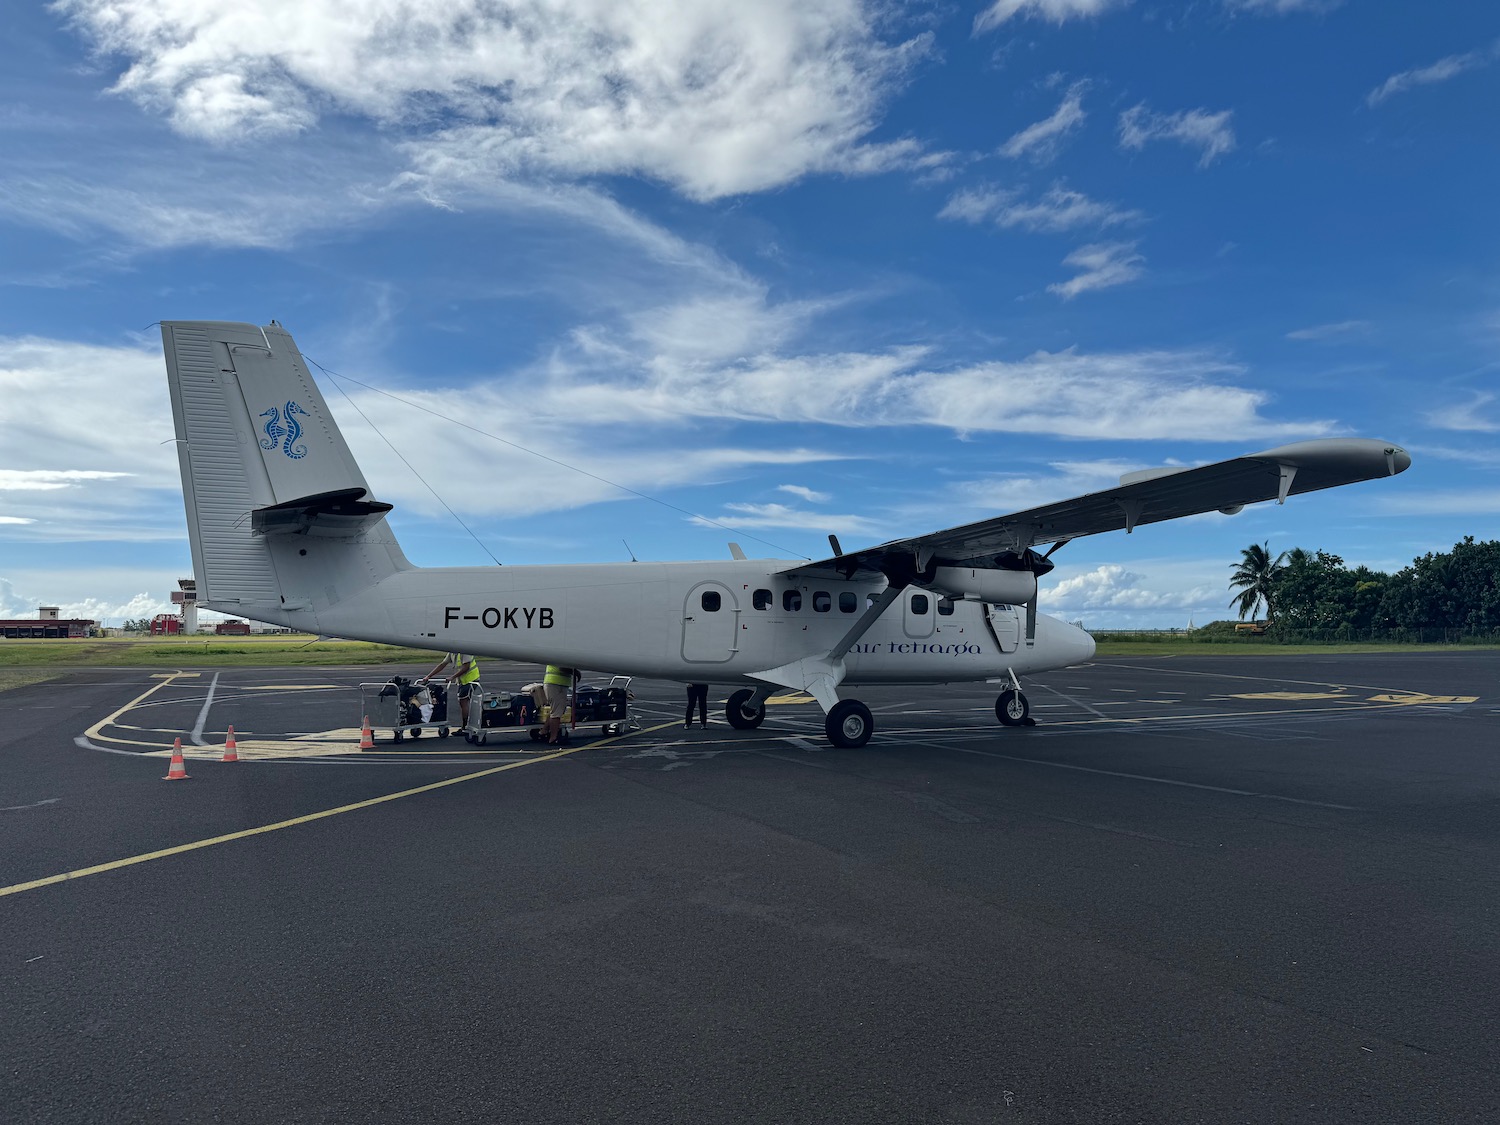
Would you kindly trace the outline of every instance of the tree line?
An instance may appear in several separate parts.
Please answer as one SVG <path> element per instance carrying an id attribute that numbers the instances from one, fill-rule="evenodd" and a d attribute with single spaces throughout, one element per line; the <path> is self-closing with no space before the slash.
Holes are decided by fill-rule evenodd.
<path id="1" fill-rule="evenodd" d="M 1320 550 L 1291 549 L 1273 557 L 1267 544 L 1253 544 L 1244 549 L 1230 579 L 1230 588 L 1240 590 L 1230 603 L 1242 619 L 1253 619 L 1263 605 L 1269 632 L 1290 635 L 1314 631 L 1348 636 L 1409 633 L 1423 635 L 1430 630 L 1470 635 L 1500 633 L 1500 541 L 1477 542 L 1471 535 L 1446 552 L 1430 552 L 1392 574 L 1361 566 L 1349 568 L 1340 556 Z"/>

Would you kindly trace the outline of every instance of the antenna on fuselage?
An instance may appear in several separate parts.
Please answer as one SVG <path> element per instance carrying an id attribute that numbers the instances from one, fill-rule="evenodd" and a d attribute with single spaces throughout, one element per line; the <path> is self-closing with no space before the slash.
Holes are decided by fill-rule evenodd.
<path id="1" fill-rule="evenodd" d="M 630 556 L 630 559 L 633 563 L 638 561 L 633 552 L 626 541 L 622 537 L 621 542 L 626 548 L 627 552 Z"/>

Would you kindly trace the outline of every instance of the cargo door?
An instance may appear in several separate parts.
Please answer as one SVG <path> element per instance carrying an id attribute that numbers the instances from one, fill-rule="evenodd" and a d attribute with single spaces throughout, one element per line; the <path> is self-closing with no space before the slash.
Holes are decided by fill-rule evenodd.
<path id="1" fill-rule="evenodd" d="M 1015 606 L 1010 605 L 985 603 L 991 630 L 1002 653 L 1010 653 L 1016 651 L 1019 645 L 1021 630 L 1019 614 Z"/>

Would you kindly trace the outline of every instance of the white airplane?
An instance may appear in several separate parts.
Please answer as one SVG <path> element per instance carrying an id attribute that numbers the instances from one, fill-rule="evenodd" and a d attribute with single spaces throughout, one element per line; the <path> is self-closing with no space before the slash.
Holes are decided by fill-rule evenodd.
<path id="1" fill-rule="evenodd" d="M 861 684 L 1003 683 L 995 708 L 1001 724 L 1031 723 L 1019 677 L 1089 661 L 1096 645 L 1084 630 L 1037 612 L 1037 577 L 1053 569 L 1048 555 L 1073 538 L 1207 512 L 1235 513 L 1248 504 L 1393 475 L 1409 467 L 1410 455 L 1387 442 L 1348 438 L 1301 442 L 1201 467 L 1149 469 L 1124 475 L 1120 487 L 844 554 L 830 535 L 833 556 L 814 562 L 746 558 L 733 543 L 729 561 L 418 568 L 406 560 L 385 518 L 393 505 L 375 500 L 290 334 L 274 322 L 267 326 L 221 322 L 163 322 L 162 330 L 199 606 L 311 633 L 514 660 L 597 668 L 639 676 L 734 687 L 725 707 L 729 724 L 743 730 L 760 726 L 769 694 L 786 687 L 809 693 L 824 710 L 826 736 L 838 747 L 862 747 L 875 729 L 869 707 L 838 692 Z"/>

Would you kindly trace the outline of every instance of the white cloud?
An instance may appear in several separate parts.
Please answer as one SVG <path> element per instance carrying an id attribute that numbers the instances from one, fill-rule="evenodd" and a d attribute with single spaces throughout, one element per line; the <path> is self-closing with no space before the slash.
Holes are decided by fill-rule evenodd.
<path id="1" fill-rule="evenodd" d="M 1082 107 L 1082 95 L 1088 83 L 1080 80 L 1071 86 L 1056 111 L 1047 118 L 1019 131 L 1005 142 L 999 150 L 1002 155 L 1013 158 L 1028 156 L 1041 162 L 1054 158 L 1063 136 L 1082 125 L 1087 116 Z"/>
<path id="2" fill-rule="evenodd" d="M 1142 212 L 1091 199 L 1082 193 L 1056 183 L 1039 199 L 1029 202 L 1021 201 L 1017 193 L 989 187 L 961 190 L 952 196 L 937 217 L 978 223 L 991 220 L 999 228 L 1055 233 L 1082 227 L 1101 228 L 1144 221 Z"/>
<path id="3" fill-rule="evenodd" d="M 119 479 L 131 475 L 126 473 L 102 471 L 68 470 L 22 470 L 0 469 L 0 491 L 53 491 L 66 489 L 87 481 Z"/>
<path id="4" fill-rule="evenodd" d="M 31 518 L 8 516 L 0 516 L 0 524 L 18 526 L 33 524 L 37 521 Z"/>
<path id="5" fill-rule="evenodd" d="M 857 515 L 842 515 L 797 509 L 776 503 L 766 504 L 728 503 L 715 522 L 696 516 L 690 521 L 701 526 L 716 526 L 726 524 L 734 528 L 774 529 L 779 528 L 838 534 L 873 535 L 881 528 L 879 522 Z"/>
<path id="6" fill-rule="evenodd" d="M 1129 282 L 1142 274 L 1143 257 L 1135 252 L 1137 242 L 1114 242 L 1087 245 L 1075 250 L 1062 263 L 1084 271 L 1065 282 L 1049 285 L 1048 290 L 1068 300 L 1083 292 L 1115 286 Z"/>
<path id="7" fill-rule="evenodd" d="M 926 51 L 926 37 L 889 44 L 872 30 L 876 15 L 854 0 L 770 0 L 730 7 L 682 0 L 524 0 L 502 6 L 479 0 L 440 3 L 405 0 L 261 0 L 250 8 L 163 0 L 62 0 L 59 7 L 105 51 L 131 60 L 114 90 L 166 115 L 175 130 L 236 146 L 253 137 L 303 132 L 330 114 L 355 114 L 392 131 L 443 124 L 434 136 L 414 143 L 419 165 L 443 162 L 524 178 L 638 175 L 665 181 L 692 198 L 708 199 L 783 185 L 813 171 L 864 174 L 918 162 L 920 146 L 909 140 L 869 146 L 864 140 L 912 61 Z"/>
<path id="8" fill-rule="evenodd" d="M 1172 140 L 1203 150 L 1198 165 L 1205 168 L 1219 156 L 1235 149 L 1236 143 L 1231 124 L 1232 110 L 1211 113 L 1203 108 L 1166 114 L 1153 112 L 1143 102 L 1123 112 L 1119 120 L 1120 147 L 1141 150 L 1149 141 Z"/>
<path id="9" fill-rule="evenodd" d="M 1041 599 L 1048 613 L 1087 613 L 1102 610 L 1149 610 L 1174 609 L 1188 611 L 1211 602 L 1217 592 L 1207 585 L 1200 585 L 1185 589 L 1152 589 L 1145 585 L 1145 577 L 1118 564 L 1101 564 L 1093 569 L 1057 580 L 1043 587 Z"/>
<path id="10" fill-rule="evenodd" d="M 1363 320 L 1348 320 L 1339 322 L 1318 325 L 1289 332 L 1286 337 L 1293 340 L 1316 341 L 1366 332 L 1371 326 L 1370 322 Z"/>
<path id="11" fill-rule="evenodd" d="M 1130 0 L 997 0 L 975 19 L 974 30 L 976 34 L 992 30 L 1018 15 L 1039 18 L 1058 24 L 1073 18 L 1088 18 L 1098 16 L 1109 9 L 1127 4 Z"/>
<path id="12" fill-rule="evenodd" d="M 1480 432 L 1500 432 L 1500 421 L 1488 416 L 1485 408 L 1496 401 L 1497 395 L 1492 392 L 1474 392 L 1469 402 L 1446 405 L 1427 411 L 1424 416 L 1430 425 L 1446 430 Z"/>
<path id="13" fill-rule="evenodd" d="M 0 578 L 0 618 L 35 618 L 40 605 L 58 606 L 61 619 L 89 619 L 97 622 L 117 624 L 124 620 L 176 612 L 168 596 L 132 591 L 147 583 L 154 583 L 161 589 L 175 588 L 175 581 L 168 576 L 139 570 L 119 571 L 104 569 L 61 570 L 44 575 L 21 572 Z M 71 600 L 56 593 L 58 589 L 80 587 L 94 591 L 91 596 Z"/>
<path id="14" fill-rule="evenodd" d="M 829 494 L 798 485 L 779 485 L 776 489 L 799 497 L 808 503 L 823 503 L 831 499 Z"/>
<path id="15" fill-rule="evenodd" d="M 1398 73 L 1391 76 L 1366 96 L 1366 103 L 1373 108 L 1394 95 L 1405 92 L 1419 86 L 1440 83 L 1465 72 L 1486 66 L 1500 57 L 1500 39 L 1487 47 L 1445 57 L 1427 66 Z"/>

